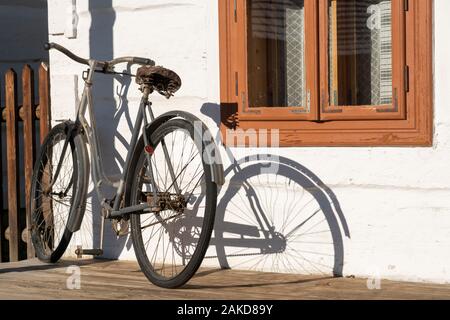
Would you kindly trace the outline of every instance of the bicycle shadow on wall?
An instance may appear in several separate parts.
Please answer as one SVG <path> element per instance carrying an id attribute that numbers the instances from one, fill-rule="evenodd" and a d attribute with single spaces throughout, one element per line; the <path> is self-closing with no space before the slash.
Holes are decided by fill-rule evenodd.
<path id="1" fill-rule="evenodd" d="M 94 117 L 97 121 L 98 136 L 101 142 L 101 153 L 107 176 L 113 179 L 120 174 L 125 162 L 120 149 L 129 150 L 129 141 L 120 132 L 127 130 L 132 133 L 133 123 L 128 108 L 128 102 L 127 95 L 132 81 L 132 77 L 116 75 L 116 76 L 96 74 L 96 82 L 93 90 L 94 108 Z M 98 1 L 89 0 L 89 9 L 91 23 L 89 31 L 89 40 L 90 56 L 97 59 L 108 60 L 114 58 L 114 48 L 113 29 L 116 19 L 116 13 L 113 7 L 112 0 Z M 98 248 L 100 243 L 101 213 L 102 208 L 99 201 L 91 180 L 89 185 L 89 189 L 86 212 L 80 231 L 75 233 L 69 248 L 66 252 L 70 256 L 72 255 L 79 244 L 84 248 Z M 118 237 L 111 228 L 111 224 L 108 219 L 105 223 L 104 246 L 104 256 L 113 259 L 117 259 L 125 247 L 132 245 L 127 241 L 127 237 Z M 114 193 L 113 188 L 102 187 L 102 192 L 111 197 Z M 119 128 L 124 118 L 126 123 L 125 128 Z M 130 72 L 128 65 L 126 72 Z"/>
<path id="2" fill-rule="evenodd" d="M 273 154 L 256 154 L 236 160 L 228 147 L 226 150 L 232 164 L 225 170 L 226 185 L 220 192 L 213 238 L 206 259 L 217 259 L 221 267 L 259 271 L 305 274 L 342 276 L 344 261 L 344 236 L 350 238 L 350 231 L 338 200 L 334 192 L 312 172 L 304 166 L 293 160 Z M 202 108 L 202 113 L 210 117 L 218 124 L 220 120 L 220 110 L 217 104 L 205 104 Z"/>

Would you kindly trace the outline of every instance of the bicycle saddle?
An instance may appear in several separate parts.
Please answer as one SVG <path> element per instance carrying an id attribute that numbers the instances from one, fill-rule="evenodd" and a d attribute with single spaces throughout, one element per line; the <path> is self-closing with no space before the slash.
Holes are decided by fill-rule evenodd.
<path id="1" fill-rule="evenodd" d="M 136 83 L 140 85 L 144 84 L 152 87 L 156 91 L 165 97 L 170 98 L 180 88 L 182 83 L 180 78 L 175 72 L 160 66 L 143 66 L 138 68 L 136 76 Z"/>

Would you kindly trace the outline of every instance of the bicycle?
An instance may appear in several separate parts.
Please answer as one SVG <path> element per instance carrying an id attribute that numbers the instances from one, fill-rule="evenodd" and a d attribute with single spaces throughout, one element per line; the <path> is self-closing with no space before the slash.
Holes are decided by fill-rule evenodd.
<path id="1" fill-rule="evenodd" d="M 111 220 L 121 234 L 130 233 L 137 260 L 145 276 L 155 285 L 166 288 L 175 288 L 186 284 L 199 268 L 209 244 L 214 223 L 218 187 L 224 183 L 223 167 L 217 147 L 207 127 L 194 115 L 181 111 L 170 111 L 156 118 L 153 113 L 149 95 L 155 91 L 169 98 L 181 87 L 181 80 L 175 72 L 155 65 L 153 60 L 137 57 L 123 57 L 105 61 L 81 58 L 57 43 L 45 43 L 45 50 L 56 49 L 74 61 L 89 66 L 83 73 L 84 90 L 76 110 L 76 117 L 74 121 L 67 120 L 55 126 L 45 138 L 34 168 L 30 192 L 31 232 L 32 241 L 38 258 L 44 262 L 56 263 L 64 253 L 74 233 L 80 229 L 86 207 L 88 182 L 91 176 L 101 208 L 100 248 L 88 249 L 77 247 L 76 256 L 101 256 L 103 252 L 104 225 L 106 219 Z M 105 174 L 93 110 L 92 90 L 94 75 L 98 73 L 135 76 L 142 96 L 131 137 L 130 147 L 119 179 L 113 179 Z M 116 72 L 114 67 L 121 63 L 140 66 L 135 75 Z M 103 186 L 113 187 L 115 194 L 112 198 L 105 197 L 102 191 Z M 89 111 L 89 122 L 85 117 Z"/>

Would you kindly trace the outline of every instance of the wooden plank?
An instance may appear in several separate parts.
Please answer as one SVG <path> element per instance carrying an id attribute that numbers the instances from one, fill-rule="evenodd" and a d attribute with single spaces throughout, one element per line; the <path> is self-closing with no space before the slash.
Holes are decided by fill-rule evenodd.
<path id="1" fill-rule="evenodd" d="M 348 299 L 414 299 L 450 299 L 450 285 L 398 282 L 381 280 L 381 290 L 368 290 L 366 279 L 334 278 L 318 275 L 309 276 L 294 274 L 266 273 L 234 270 L 200 269 L 194 277 L 183 288 L 172 290 L 163 289 L 155 286 L 148 282 L 136 262 L 93 260 L 68 260 L 55 264 L 45 264 L 34 259 L 30 260 L 0 265 L 0 299 L 9 299 L 208 299 L 290 299 L 294 300 L 305 299 L 331 299 L 335 300 Z M 70 274 L 66 273 L 69 266 L 79 266 L 81 270 L 81 290 L 67 290 L 67 280 Z"/>
<path id="2" fill-rule="evenodd" d="M 51 118 L 50 117 L 50 97 L 49 74 L 49 69 L 46 63 L 42 62 L 39 69 L 39 109 L 40 131 L 40 139 L 41 145 L 44 140 L 50 129 Z"/>
<path id="3" fill-rule="evenodd" d="M 39 110 L 40 132 L 40 143 L 42 144 L 50 130 L 50 126 L 51 121 L 50 116 L 50 97 L 49 74 L 49 69 L 47 63 L 42 62 L 39 69 Z M 50 198 L 45 197 L 42 204 L 44 218 L 47 224 L 52 224 L 51 218 L 53 220 L 52 205 Z M 49 161 L 44 171 L 47 174 L 44 174 L 42 183 L 44 188 L 49 187 L 51 172 L 51 161 Z"/>
<path id="4" fill-rule="evenodd" d="M 3 174 L 0 174 L 0 263 L 3 262 L 3 246 L 5 243 L 4 233 L 3 214 L 4 213 L 3 208 L 3 178 L 4 180 Z M 3 110 L 0 106 L 0 173 L 4 172 L 3 171 L 3 166 L 1 153 L 3 149 L 2 142 L 2 130 L 1 130 L 3 118 Z"/>
<path id="5" fill-rule="evenodd" d="M 17 80 L 16 73 L 11 69 L 6 72 L 5 81 L 6 120 L 7 168 L 8 210 L 9 246 L 9 255 L 10 261 L 18 261 L 19 257 L 20 231 L 19 233 L 19 189 L 18 154 L 18 118 L 19 118 L 17 110 Z"/>
<path id="6" fill-rule="evenodd" d="M 35 255 L 32 244 L 30 231 L 31 223 L 30 199 L 31 183 L 35 158 L 35 128 L 34 97 L 34 85 L 33 87 L 34 78 L 33 71 L 29 65 L 27 65 L 23 68 L 22 75 L 23 97 L 22 113 L 24 141 L 24 165 L 25 187 L 26 215 L 26 229 L 27 257 L 32 259 Z"/>

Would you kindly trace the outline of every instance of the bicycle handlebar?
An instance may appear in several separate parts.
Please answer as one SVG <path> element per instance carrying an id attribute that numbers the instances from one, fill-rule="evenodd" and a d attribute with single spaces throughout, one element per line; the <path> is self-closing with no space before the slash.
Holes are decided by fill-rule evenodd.
<path id="1" fill-rule="evenodd" d="M 143 65 L 155 65 L 154 61 L 150 59 L 138 57 L 122 57 L 107 61 L 102 61 L 96 60 L 97 66 L 102 67 L 100 68 L 106 69 L 120 63 L 129 63 Z M 78 56 L 73 53 L 69 50 L 62 46 L 56 43 L 44 43 L 44 49 L 48 51 L 52 49 L 56 49 L 78 63 L 84 64 L 89 66 L 90 64 L 89 59 L 85 59 Z"/>
<path id="2" fill-rule="evenodd" d="M 48 51 L 52 49 L 55 49 L 61 52 L 73 60 L 77 62 L 82 64 L 89 65 L 89 63 L 88 59 L 84 59 L 74 54 L 70 51 L 64 47 L 58 44 L 54 43 L 45 43 L 44 45 L 44 49 Z"/>

